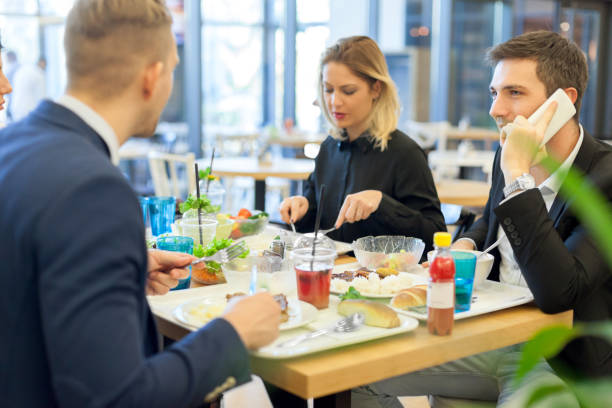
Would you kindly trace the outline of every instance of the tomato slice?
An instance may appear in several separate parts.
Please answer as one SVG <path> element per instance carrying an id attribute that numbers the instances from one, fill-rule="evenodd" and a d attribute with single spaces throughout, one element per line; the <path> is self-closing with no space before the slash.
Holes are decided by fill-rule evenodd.
<path id="1" fill-rule="evenodd" d="M 253 215 L 252 214 L 248 209 L 247 209 L 244 208 L 240 209 L 238 213 L 238 217 L 243 217 L 247 218 Z"/>

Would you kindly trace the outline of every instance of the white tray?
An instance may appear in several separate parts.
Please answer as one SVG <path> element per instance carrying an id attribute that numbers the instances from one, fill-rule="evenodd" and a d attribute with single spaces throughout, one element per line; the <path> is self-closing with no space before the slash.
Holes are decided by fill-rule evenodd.
<path id="1" fill-rule="evenodd" d="M 318 352 L 342 347 L 411 331 L 418 327 L 418 320 L 398 313 L 401 322 L 399 327 L 389 329 L 366 326 L 362 326 L 359 330 L 349 333 L 342 333 L 332 332 L 310 340 L 305 341 L 293 347 L 276 347 L 281 343 L 296 336 L 315 330 L 332 326 L 338 320 L 343 317 L 336 312 L 339 299 L 331 295 L 329 308 L 318 311 L 317 320 L 301 328 L 282 332 L 278 339 L 270 345 L 262 348 L 252 354 L 259 357 L 274 359 L 281 359 L 294 357 Z"/>
<path id="2" fill-rule="evenodd" d="M 281 332 L 279 338 L 270 345 L 252 353 L 260 357 L 276 359 L 288 358 L 308 354 L 395 335 L 413 330 L 418 327 L 418 320 L 398 313 L 400 320 L 400 327 L 390 329 L 362 326 L 358 331 L 350 333 L 331 333 L 302 343 L 292 348 L 280 348 L 275 345 L 297 335 L 329 326 L 342 317 L 336 311 L 339 300 L 334 296 L 330 296 L 330 308 L 318 311 L 316 320 L 305 326 Z M 175 318 L 174 311 L 180 305 L 196 299 L 217 298 L 233 291 L 229 284 L 222 284 L 196 288 L 174 291 L 162 296 L 147 296 L 148 301 L 153 313 L 157 316 L 173 322 L 180 326 L 192 331 L 196 330 L 192 326 Z"/>
<path id="3" fill-rule="evenodd" d="M 273 225 L 267 225 L 265 229 L 259 234 L 240 238 L 246 242 L 251 251 L 259 252 L 269 248 L 270 244 L 274 238 L 280 234 L 281 228 Z M 346 254 L 352 250 L 351 244 L 338 241 L 333 241 L 336 246 L 336 251 L 338 255 Z"/>
<path id="4" fill-rule="evenodd" d="M 474 290 L 470 310 L 461 312 L 455 313 L 455 320 L 458 320 L 471 317 L 493 312 L 504 309 L 528 303 L 533 300 L 533 296 L 528 288 L 514 285 L 504 284 L 495 281 L 487 280 Z M 414 317 L 420 320 L 427 320 L 427 312 L 421 313 L 413 311 L 405 311 L 393 308 L 399 313 Z"/>

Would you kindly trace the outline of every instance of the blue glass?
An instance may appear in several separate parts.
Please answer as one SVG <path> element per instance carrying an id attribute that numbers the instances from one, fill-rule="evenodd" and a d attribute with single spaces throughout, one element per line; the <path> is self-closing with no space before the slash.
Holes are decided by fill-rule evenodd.
<path id="1" fill-rule="evenodd" d="M 143 223 L 146 229 L 147 223 L 148 205 L 148 201 L 149 201 L 148 197 L 141 197 L 143 196 L 139 197 L 139 202 L 141 207 L 141 211 L 143 216 Z"/>
<path id="2" fill-rule="evenodd" d="M 476 255 L 468 252 L 451 251 L 455 265 L 455 312 L 461 312 L 470 310 L 471 303 L 476 262 Z"/>
<path id="3" fill-rule="evenodd" d="M 171 227 L 174 221 L 175 209 L 175 197 L 155 197 L 148 197 L 148 203 L 149 217 L 153 236 L 158 236 L 165 233 L 171 233 L 172 229 Z"/>
<path id="4" fill-rule="evenodd" d="M 161 237 L 156 240 L 156 245 L 158 249 L 163 250 L 193 254 L 193 250 L 194 242 L 191 237 L 177 236 L 167 236 L 165 237 Z M 175 290 L 186 289 L 190 287 L 191 271 L 191 265 L 189 268 L 189 276 L 185 279 L 180 280 L 177 286 L 170 290 Z"/>

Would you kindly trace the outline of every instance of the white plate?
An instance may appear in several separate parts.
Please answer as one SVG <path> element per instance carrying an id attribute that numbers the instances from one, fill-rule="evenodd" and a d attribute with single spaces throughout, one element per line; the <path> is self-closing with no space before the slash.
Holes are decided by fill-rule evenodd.
<path id="1" fill-rule="evenodd" d="M 211 320 L 221 315 L 227 304 L 225 298 L 215 296 L 202 299 L 194 299 L 181 304 L 173 310 L 173 315 L 179 322 L 183 323 L 193 329 L 198 329 L 206 324 Z M 288 299 L 288 311 L 289 317 L 288 321 L 281 324 L 279 330 L 288 330 L 303 326 L 315 320 L 317 315 L 317 309 L 309 303 L 303 302 L 296 299 Z M 199 316 L 193 314 L 199 311 Z"/>
<path id="2" fill-rule="evenodd" d="M 471 310 L 455 313 L 454 319 L 458 320 L 488 313 L 528 303 L 533 300 L 533 296 L 528 288 L 519 286 L 511 285 L 489 280 L 485 280 L 473 293 L 472 302 L 470 309 Z M 407 311 L 393 308 L 399 313 L 414 317 L 420 320 L 427 320 L 427 313 L 425 308 L 423 312 Z"/>

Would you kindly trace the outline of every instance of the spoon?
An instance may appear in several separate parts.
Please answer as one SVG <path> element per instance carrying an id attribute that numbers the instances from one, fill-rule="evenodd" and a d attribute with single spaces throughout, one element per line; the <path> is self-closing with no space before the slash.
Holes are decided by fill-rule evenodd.
<path id="1" fill-rule="evenodd" d="M 304 341 L 321 336 L 332 331 L 337 332 L 351 332 L 355 331 L 362 326 L 365 318 L 362 313 L 355 313 L 337 321 L 333 326 L 321 329 L 297 336 L 278 344 L 277 347 L 292 347 L 297 345 Z"/>
<path id="2" fill-rule="evenodd" d="M 489 253 L 491 250 L 495 248 L 500 244 L 503 237 L 502 237 L 495 242 L 483 251 L 477 256 L 477 259 L 484 255 L 485 254 Z"/>

